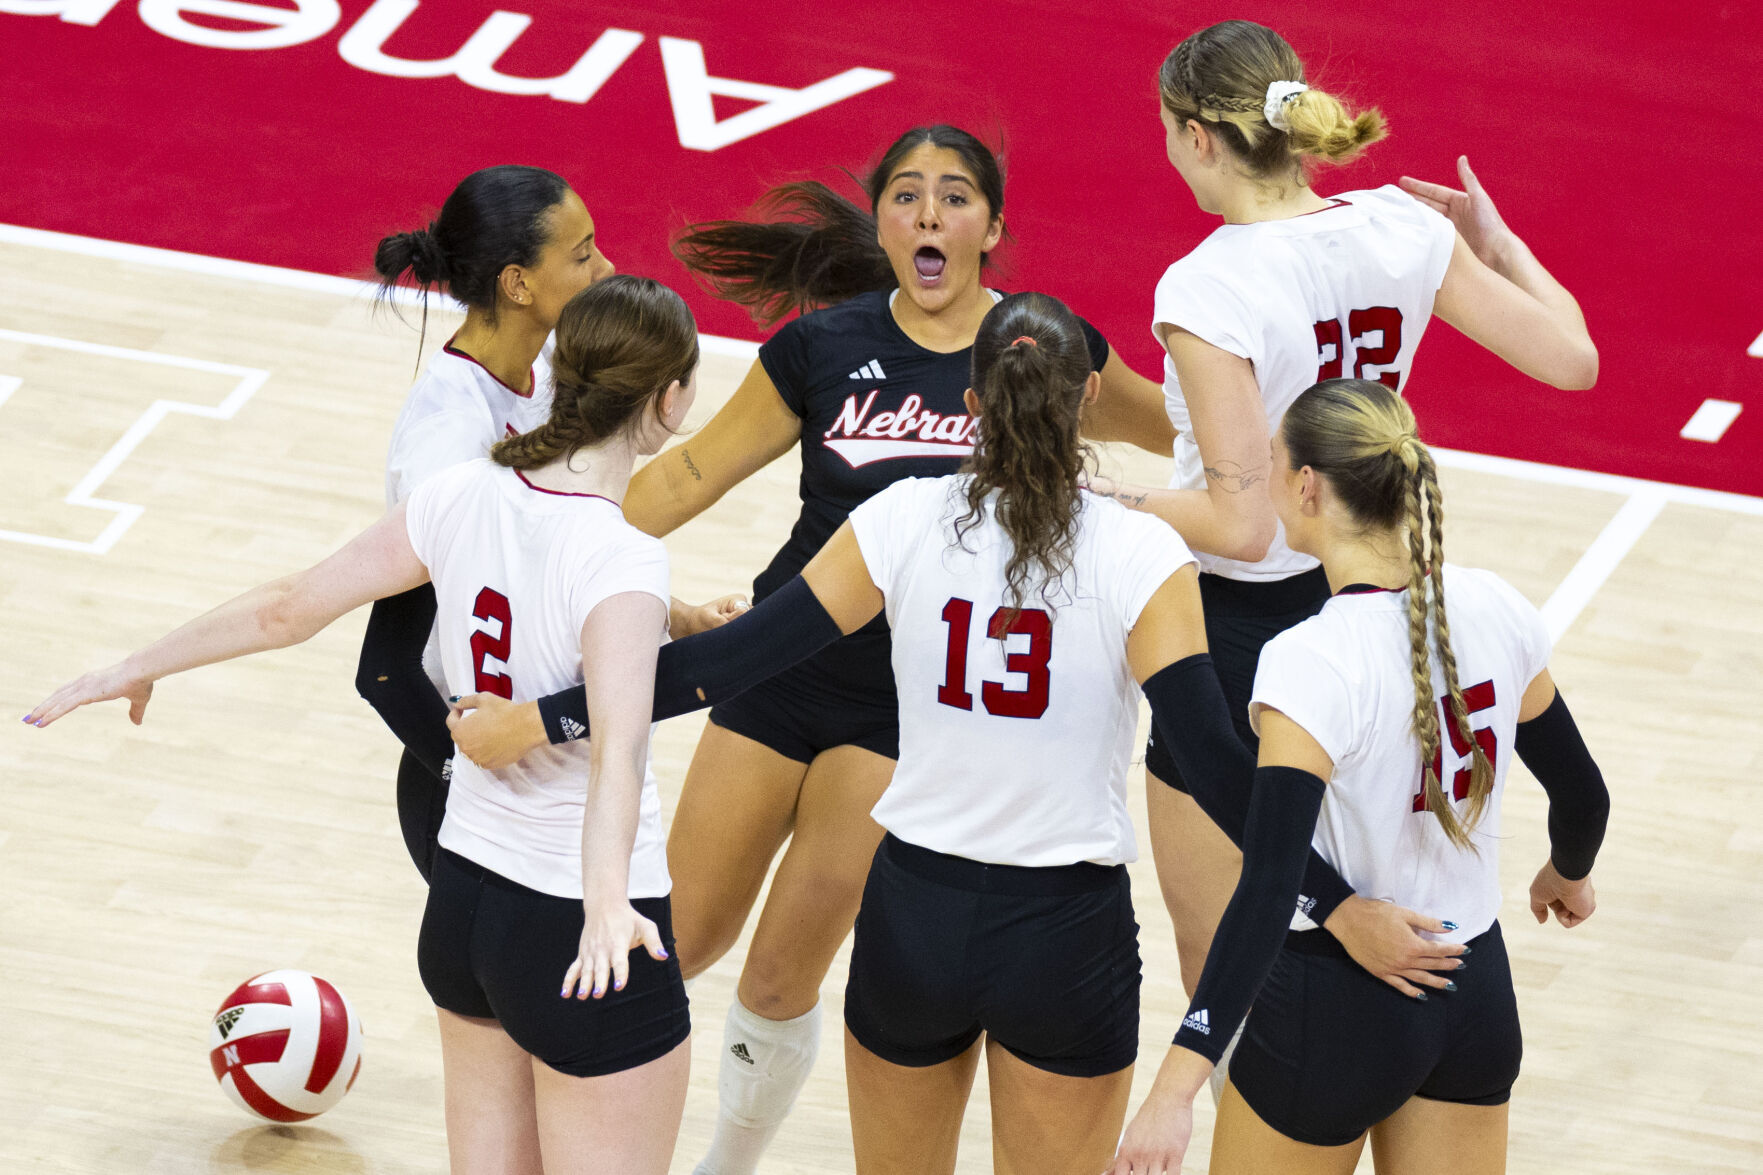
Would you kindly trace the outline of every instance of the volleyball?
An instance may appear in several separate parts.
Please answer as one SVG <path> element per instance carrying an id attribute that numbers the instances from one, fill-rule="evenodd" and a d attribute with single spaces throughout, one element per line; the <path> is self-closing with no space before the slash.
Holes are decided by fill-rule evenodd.
<path id="1" fill-rule="evenodd" d="M 341 992 L 326 980 L 299 970 L 285 969 L 259 974 L 237 987 L 222 1003 L 214 1016 L 210 1038 L 210 1062 L 217 1081 L 234 1102 L 257 1117 L 280 1123 L 304 1121 L 332 1108 L 352 1086 L 360 1068 L 361 1022 Z"/>

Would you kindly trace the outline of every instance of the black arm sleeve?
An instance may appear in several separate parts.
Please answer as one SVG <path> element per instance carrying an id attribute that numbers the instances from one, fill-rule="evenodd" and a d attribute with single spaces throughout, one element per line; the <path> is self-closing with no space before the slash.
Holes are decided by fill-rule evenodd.
<path id="1" fill-rule="evenodd" d="M 1159 734 L 1197 803 L 1239 847 L 1243 847 L 1255 760 L 1236 732 L 1210 654 L 1197 654 L 1165 667 L 1143 684 Z M 1303 912 L 1320 926 L 1354 891 L 1328 862 L 1312 849 L 1309 854 L 1298 899 Z"/>
<path id="2" fill-rule="evenodd" d="M 437 777 L 441 777 L 455 747 L 445 721 L 449 709 L 422 668 L 423 653 L 436 615 L 436 596 L 431 583 L 375 602 L 365 632 L 356 678 L 356 689 L 417 760 Z"/>
<path id="3" fill-rule="evenodd" d="M 1264 766 L 1256 769 L 1243 843 L 1244 859 L 1240 879 L 1216 932 L 1189 1010 L 1173 1042 L 1207 1057 L 1216 1064 L 1272 968 L 1286 934 L 1303 871 L 1304 850 L 1311 842 L 1326 783 L 1311 773 L 1292 767 Z"/>
<path id="4" fill-rule="evenodd" d="M 1589 875 L 1605 834 L 1610 806 L 1608 789 L 1559 691 L 1547 708 L 1533 720 L 1518 724 L 1514 746 L 1520 758 L 1537 779 L 1549 798 L 1548 826 L 1552 863 L 1563 878 L 1576 881 Z"/>
<path id="5" fill-rule="evenodd" d="M 795 665 L 841 637 L 840 629 L 799 574 L 745 613 L 727 624 L 663 646 L 658 656 L 653 713 L 655 722 L 722 702 Z M 589 734 L 584 688 L 576 686 L 541 699 L 537 704 L 551 743 L 560 743 Z"/>

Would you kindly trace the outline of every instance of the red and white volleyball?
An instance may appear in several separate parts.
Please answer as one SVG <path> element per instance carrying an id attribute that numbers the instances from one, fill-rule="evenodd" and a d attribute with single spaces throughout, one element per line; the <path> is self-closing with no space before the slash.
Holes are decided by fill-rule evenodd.
<path id="1" fill-rule="evenodd" d="M 210 1039 L 210 1064 L 221 1086 L 237 1105 L 262 1118 L 281 1123 L 304 1121 L 333 1107 L 352 1086 L 360 1068 L 361 1022 L 340 991 L 325 980 L 302 971 L 289 969 L 267 972 L 246 981 L 227 997 L 215 1014 Z"/>

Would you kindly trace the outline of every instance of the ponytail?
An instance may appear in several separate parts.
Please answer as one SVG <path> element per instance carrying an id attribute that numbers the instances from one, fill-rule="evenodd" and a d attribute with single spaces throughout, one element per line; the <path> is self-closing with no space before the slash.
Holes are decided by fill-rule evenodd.
<path id="1" fill-rule="evenodd" d="M 1250 21 L 1230 19 L 1195 32 L 1172 49 L 1159 71 L 1159 90 L 1163 105 L 1179 124 L 1193 118 L 1209 125 L 1254 178 L 1266 181 L 1307 183 L 1305 164 L 1311 160 L 1342 164 L 1352 161 L 1368 145 L 1387 136 L 1383 115 L 1373 108 L 1354 115 L 1332 94 L 1306 86 L 1293 94 L 1288 85 L 1305 81 L 1304 66 L 1291 46 L 1273 30 Z M 1270 99 L 1278 101 L 1277 125 L 1268 118 Z M 1283 102 L 1274 97 L 1285 90 Z"/>
<path id="2" fill-rule="evenodd" d="M 985 518 L 988 497 L 997 492 L 993 513 L 1012 543 L 1005 574 L 1007 622 L 990 633 L 1001 638 L 1012 627 L 1030 594 L 1051 607 L 1055 588 L 1071 568 L 1081 506 L 1078 479 L 1090 451 L 1080 438 L 1079 421 L 1092 362 L 1078 318 L 1057 299 L 1038 293 L 1020 293 L 1004 298 L 985 316 L 973 346 L 972 385 L 981 407 L 975 450 L 962 469 L 970 476 L 965 492 L 967 512 L 954 523 L 957 543 Z"/>

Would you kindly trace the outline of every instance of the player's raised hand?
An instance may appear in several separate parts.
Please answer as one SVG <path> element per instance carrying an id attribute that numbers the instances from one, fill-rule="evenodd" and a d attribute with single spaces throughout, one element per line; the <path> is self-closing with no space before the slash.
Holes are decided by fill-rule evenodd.
<path id="1" fill-rule="evenodd" d="M 1550 861 L 1546 861 L 1531 884 L 1529 894 L 1531 910 L 1538 923 L 1546 923 L 1550 911 L 1554 912 L 1560 924 L 1570 928 L 1582 923 L 1596 911 L 1596 896 L 1589 877 L 1577 880 L 1568 880 L 1562 877 Z"/>
<path id="2" fill-rule="evenodd" d="M 129 702 L 129 718 L 136 726 L 142 723 L 144 712 L 153 690 L 153 682 L 129 671 L 125 662 L 88 673 L 58 689 L 23 718 L 26 723 L 39 727 L 45 727 L 75 709 L 91 703 L 126 698 Z"/>
<path id="3" fill-rule="evenodd" d="M 561 992 L 562 998 L 601 998 L 609 990 L 622 990 L 628 981 L 630 952 L 642 945 L 658 962 L 668 958 L 657 924 L 637 912 L 626 899 L 618 898 L 602 902 L 584 899 L 584 926 L 578 949 L 578 956 L 566 971 Z"/>
<path id="4" fill-rule="evenodd" d="M 1463 966 L 1458 957 L 1468 949 L 1459 944 L 1440 942 L 1423 937 L 1423 933 L 1442 934 L 1456 929 L 1455 925 L 1390 903 L 1352 896 L 1335 909 L 1323 927 L 1336 938 L 1362 968 L 1411 998 L 1425 998 L 1420 988 L 1451 989 L 1450 972 Z"/>
<path id="5" fill-rule="evenodd" d="M 472 763 L 486 770 L 498 770 L 510 766 L 530 751 L 548 744 L 548 737 L 536 703 L 515 704 L 496 695 L 479 693 L 451 699 L 447 723 L 457 747 Z"/>
<path id="6" fill-rule="evenodd" d="M 1399 181 L 1402 189 L 1450 219 L 1459 234 L 1482 262 L 1497 270 L 1507 244 L 1514 237 L 1490 197 L 1472 170 L 1465 155 L 1458 158 L 1459 177 L 1464 186 L 1462 190 L 1404 176 Z"/>

